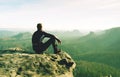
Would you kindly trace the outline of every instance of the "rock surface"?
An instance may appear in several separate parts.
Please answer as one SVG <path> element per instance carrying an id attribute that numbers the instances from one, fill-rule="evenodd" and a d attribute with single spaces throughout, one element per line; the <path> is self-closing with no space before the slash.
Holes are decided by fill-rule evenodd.
<path id="1" fill-rule="evenodd" d="M 72 73 L 74 68 L 75 68 L 76 65 L 72 58 L 66 53 L 64 52 L 59 53 L 61 54 L 19 54 L 21 53 L 13 54 L 1 54 L 0 57 L 0 77 L 73 77 L 73 73 Z"/>

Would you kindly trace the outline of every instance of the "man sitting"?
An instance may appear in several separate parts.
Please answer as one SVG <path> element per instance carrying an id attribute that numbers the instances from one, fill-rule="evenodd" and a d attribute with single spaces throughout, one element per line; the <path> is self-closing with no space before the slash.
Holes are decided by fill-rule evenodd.
<path id="1" fill-rule="evenodd" d="M 58 43 L 61 43 L 61 41 L 53 35 L 45 32 L 42 30 L 42 25 L 43 24 L 39 23 L 37 25 L 37 31 L 34 32 L 32 36 L 32 42 L 33 50 L 38 54 L 42 54 L 51 44 L 53 47 L 55 55 L 56 53 L 57 55 L 60 51 L 57 47 L 56 43 L 55 45 L 56 39 Z M 46 37 L 50 39 L 48 41 L 44 43 L 42 42 L 45 37 L 46 39 Z"/>

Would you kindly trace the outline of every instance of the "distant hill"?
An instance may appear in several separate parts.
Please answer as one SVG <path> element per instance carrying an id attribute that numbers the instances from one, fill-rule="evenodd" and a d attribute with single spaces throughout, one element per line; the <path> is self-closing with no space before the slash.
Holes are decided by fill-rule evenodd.
<path id="1" fill-rule="evenodd" d="M 5 50 L 9 48 L 19 47 L 25 50 L 30 49 L 28 50 L 32 50 L 31 41 L 32 34 L 29 32 L 24 32 L 22 33 L 17 33 L 12 36 L 12 35 L 8 37 L 9 36 L 1 38 L 0 39 L 0 50 Z"/>
<path id="2" fill-rule="evenodd" d="M 32 36 L 33 35 L 29 32 L 22 32 L 24 33 L 20 33 L 16 35 L 12 36 L 12 38 L 15 38 L 19 40 L 22 39 L 20 40 L 26 39 L 30 39 Z"/>
<path id="3" fill-rule="evenodd" d="M 74 38 L 83 36 L 83 32 L 82 34 L 79 30 L 75 30 L 71 31 L 51 31 L 49 32 L 55 35 L 62 39 L 73 39 Z"/>
<path id="4" fill-rule="evenodd" d="M 0 38 L 14 36 L 12 35 L 18 34 L 16 32 L 4 30 L 0 30 Z"/>
<path id="5" fill-rule="evenodd" d="M 120 49 L 120 35 L 119 37 L 120 33 L 120 27 L 116 27 L 118 28 L 114 28 L 106 30 L 102 32 L 100 33 L 102 34 L 98 33 L 90 32 L 89 34 L 83 37 L 82 37 L 78 40 L 79 42 L 78 43 L 86 47 L 91 48 L 93 48 L 91 49 L 95 51 L 99 49 L 100 50 L 113 51 L 114 50 L 115 51 L 119 51 Z"/>
<path id="6" fill-rule="evenodd" d="M 120 62 L 120 35 L 119 37 L 120 33 L 120 27 L 116 27 L 118 28 L 112 28 L 98 33 L 92 32 L 91 32 L 87 35 L 82 37 L 76 38 L 75 38 L 66 44 L 66 42 L 63 46 L 62 44 L 62 48 L 65 50 L 69 50 L 71 52 L 69 52 L 75 60 L 79 61 L 80 60 L 88 61 L 93 62 L 102 63 L 106 64 L 110 66 L 112 66 L 116 68 L 120 69 L 120 64 L 119 66 Z M 66 40 L 64 41 L 68 41 L 70 40 Z M 76 52 L 73 52 L 74 51 Z"/>

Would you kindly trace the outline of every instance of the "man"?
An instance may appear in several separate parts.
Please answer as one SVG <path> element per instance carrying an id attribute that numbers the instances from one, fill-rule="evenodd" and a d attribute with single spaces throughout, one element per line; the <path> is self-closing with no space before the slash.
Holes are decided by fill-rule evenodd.
<path id="1" fill-rule="evenodd" d="M 55 55 L 56 53 L 57 55 L 60 51 L 57 47 L 57 45 L 55 43 L 56 39 L 58 43 L 61 43 L 61 41 L 53 35 L 45 32 L 42 30 L 42 25 L 43 24 L 39 23 L 37 25 L 37 31 L 33 33 L 32 38 L 32 42 L 33 50 L 38 54 L 42 54 L 51 44 L 53 47 Z M 44 43 L 42 42 L 45 37 L 46 39 L 46 37 L 50 39 L 48 41 Z"/>

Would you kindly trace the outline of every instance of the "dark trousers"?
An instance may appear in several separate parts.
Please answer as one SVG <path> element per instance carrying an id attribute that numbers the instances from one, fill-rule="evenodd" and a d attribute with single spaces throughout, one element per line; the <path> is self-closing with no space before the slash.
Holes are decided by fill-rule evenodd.
<path id="1" fill-rule="evenodd" d="M 51 37 L 47 42 L 40 44 L 36 45 L 38 46 L 33 46 L 33 48 L 37 54 L 42 54 L 51 44 L 52 46 L 55 54 L 57 51 L 57 45 L 55 44 L 55 40 L 56 41 L 54 37 Z"/>

